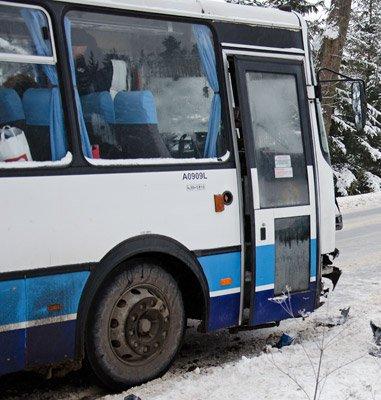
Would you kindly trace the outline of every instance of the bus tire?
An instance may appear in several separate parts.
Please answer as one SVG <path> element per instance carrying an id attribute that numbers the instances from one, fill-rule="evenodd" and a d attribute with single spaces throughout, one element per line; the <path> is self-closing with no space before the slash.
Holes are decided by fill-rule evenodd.
<path id="1" fill-rule="evenodd" d="M 86 331 L 86 352 L 88 360 L 93 370 L 102 383 L 111 390 L 123 390 L 143 383 L 163 375 L 167 371 L 175 357 L 179 348 L 183 337 L 185 324 L 185 315 L 182 296 L 177 283 L 171 275 L 158 265 L 146 260 L 134 260 L 125 269 L 106 281 L 97 294 L 91 308 Z"/>

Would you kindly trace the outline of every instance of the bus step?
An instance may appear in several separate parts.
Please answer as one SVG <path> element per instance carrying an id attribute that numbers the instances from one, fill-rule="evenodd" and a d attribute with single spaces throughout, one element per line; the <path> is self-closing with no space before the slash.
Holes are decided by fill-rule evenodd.
<path id="1" fill-rule="evenodd" d="M 239 332 L 245 331 L 249 331 L 254 330 L 266 328 L 278 327 L 280 323 L 279 321 L 275 322 L 275 321 L 270 323 L 253 326 L 246 325 L 235 327 L 229 328 L 229 333 L 231 334 L 235 334 Z"/>

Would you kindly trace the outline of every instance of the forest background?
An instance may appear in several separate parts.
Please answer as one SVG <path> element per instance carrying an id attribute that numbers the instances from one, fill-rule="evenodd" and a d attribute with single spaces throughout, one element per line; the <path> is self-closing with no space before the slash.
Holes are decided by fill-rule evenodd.
<path id="1" fill-rule="evenodd" d="M 331 151 L 331 160 L 335 175 L 336 195 L 342 196 L 381 191 L 381 0 L 227 0 L 228 2 L 259 6 L 274 7 L 290 6 L 306 18 L 310 27 L 311 47 L 313 52 L 316 70 L 325 67 L 355 78 L 362 78 L 366 82 L 368 117 L 365 129 L 361 132 L 356 131 L 351 111 L 351 85 L 339 83 L 324 87 L 323 107 L 325 124 Z M 332 75 L 324 74 L 323 79 L 337 78 Z"/>

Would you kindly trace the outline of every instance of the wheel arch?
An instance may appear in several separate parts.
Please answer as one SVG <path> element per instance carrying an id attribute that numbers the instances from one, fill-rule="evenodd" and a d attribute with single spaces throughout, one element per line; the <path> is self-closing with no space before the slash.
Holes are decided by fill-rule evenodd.
<path id="1" fill-rule="evenodd" d="M 84 356 L 84 345 L 87 317 L 95 297 L 105 280 L 115 272 L 127 267 L 126 263 L 130 260 L 137 258 L 149 258 L 159 262 L 163 268 L 175 278 L 182 294 L 187 317 L 201 319 L 207 327 L 209 315 L 209 290 L 207 281 L 201 266 L 193 252 L 174 239 L 160 235 L 141 235 L 126 240 L 115 247 L 98 263 L 91 273 L 82 293 L 77 314 L 76 339 L 76 358 L 81 360 Z"/>

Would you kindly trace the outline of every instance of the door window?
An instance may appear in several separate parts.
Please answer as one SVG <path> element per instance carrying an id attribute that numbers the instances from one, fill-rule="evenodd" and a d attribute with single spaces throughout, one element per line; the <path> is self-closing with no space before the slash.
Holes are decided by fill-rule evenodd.
<path id="1" fill-rule="evenodd" d="M 295 206 L 309 204 L 309 196 L 305 156 L 304 151 L 297 89 L 295 76 L 291 74 L 284 74 L 247 71 L 246 76 L 246 81 L 250 111 L 250 117 L 254 142 L 255 163 L 258 171 L 260 202 L 260 208 L 273 208 L 285 206 Z"/>

